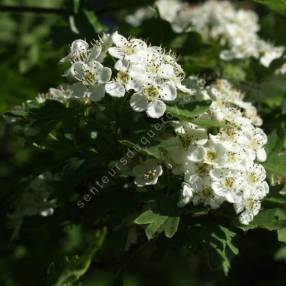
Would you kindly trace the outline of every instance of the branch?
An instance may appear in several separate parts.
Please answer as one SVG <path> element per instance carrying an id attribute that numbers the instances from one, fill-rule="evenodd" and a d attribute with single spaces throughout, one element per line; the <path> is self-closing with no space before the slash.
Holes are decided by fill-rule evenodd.
<path id="1" fill-rule="evenodd" d="M 40 7 L 34 6 L 12 5 L 6 5 L 0 4 L 0 14 L 1 12 L 22 13 L 33 13 L 46 14 L 67 15 L 74 15 L 73 11 L 61 8 L 56 8 Z M 139 6 L 137 5 L 132 4 L 125 7 L 124 6 L 114 5 L 104 7 L 100 7 L 96 9 L 94 9 L 94 12 L 98 14 L 104 14 L 125 9 L 128 8 L 135 8 Z M 140 3 L 139 7 L 145 4 L 146 5 L 154 1 L 146 0 L 142 0 Z"/>
<path id="2" fill-rule="evenodd" d="M 65 9 L 60 8 L 56 8 L 38 7 L 33 6 L 9 5 L 1 5 L 0 3 L 0 12 L 4 12 L 23 13 L 34 13 L 49 14 L 68 15 L 73 15 L 73 12 Z"/>

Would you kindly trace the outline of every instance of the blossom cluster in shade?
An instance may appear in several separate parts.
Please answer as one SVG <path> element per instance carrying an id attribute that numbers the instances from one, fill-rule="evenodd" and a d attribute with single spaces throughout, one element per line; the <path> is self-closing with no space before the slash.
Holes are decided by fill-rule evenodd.
<path id="1" fill-rule="evenodd" d="M 146 111 L 147 115 L 152 118 L 157 118 L 162 117 L 166 110 L 166 103 L 176 100 L 178 91 L 184 93 L 192 93 L 181 83 L 184 78 L 184 72 L 173 54 L 164 51 L 163 48 L 156 46 L 150 46 L 143 40 L 134 38 L 128 39 L 116 32 L 111 35 L 105 35 L 100 39 L 90 46 L 85 40 L 77 40 L 72 43 L 69 55 L 61 61 L 69 61 L 70 67 L 64 75 L 71 81 L 71 84 L 62 89 L 52 89 L 46 94 L 38 96 L 38 100 L 42 101 L 47 98 L 51 98 L 57 100 L 61 99 L 66 100 L 70 98 L 79 99 L 85 102 L 96 102 L 101 100 L 107 92 L 112 97 L 119 97 L 130 96 L 130 105 L 132 109 L 138 112 Z M 113 58 L 115 62 L 114 66 L 104 66 L 103 63 L 107 56 Z M 112 76 L 112 68 L 114 72 L 114 76 Z"/>
<path id="2" fill-rule="evenodd" d="M 90 44 L 83 40 L 76 40 L 71 45 L 69 54 L 63 59 L 69 66 L 64 75 L 69 83 L 58 88 L 52 88 L 46 94 L 42 94 L 37 97 L 37 101 L 41 103 L 48 99 L 57 100 L 64 103 L 74 99 L 86 104 L 102 100 L 106 93 L 119 100 L 123 97 L 128 97 L 131 108 L 136 112 L 145 112 L 150 118 L 159 118 L 164 115 L 168 103 L 184 108 L 186 104 L 199 101 L 210 101 L 209 109 L 197 116 L 197 120 L 220 123 L 212 127 L 204 127 L 198 123 L 186 120 L 179 120 L 171 122 L 174 130 L 173 136 L 163 138 L 165 153 L 161 160 L 147 158 L 132 169 L 132 174 L 135 178 L 135 185 L 141 187 L 157 184 L 160 176 L 164 176 L 164 170 L 169 167 L 174 175 L 184 179 L 180 193 L 181 197 L 178 206 L 184 206 L 191 202 L 195 205 L 202 204 L 211 208 L 218 208 L 223 202 L 232 203 L 241 223 L 246 224 L 251 222 L 260 209 L 262 200 L 267 194 L 269 190 L 264 167 L 259 163 L 266 160 L 266 153 L 264 147 L 267 142 L 267 136 L 259 126 L 263 124 L 255 108 L 251 103 L 244 100 L 244 94 L 237 90 L 227 80 L 218 80 L 209 86 L 201 79 L 194 77 L 184 78 L 184 72 L 182 68 L 177 62 L 173 54 L 166 52 L 160 47 L 147 45 L 143 40 L 131 38 L 129 40 L 115 31 L 112 35 L 105 34 L 97 41 Z M 109 63 L 108 58 L 113 60 L 113 65 Z"/>
<path id="3" fill-rule="evenodd" d="M 218 80 L 210 86 L 205 86 L 204 81 L 191 77 L 191 81 L 196 82 L 197 88 L 196 98 L 200 99 L 204 98 L 212 100 L 209 110 L 198 117 L 225 123 L 221 127 L 213 131 L 186 121 L 173 121 L 175 137 L 169 138 L 170 143 L 163 163 L 172 170 L 174 175 L 184 175 L 184 181 L 182 185 L 179 206 L 184 206 L 191 202 L 195 205 L 202 204 L 214 209 L 220 207 L 222 203 L 227 202 L 232 204 L 239 217 L 240 223 L 249 224 L 258 213 L 261 207 L 261 201 L 269 191 L 269 187 L 266 181 L 266 171 L 260 162 L 266 161 L 266 153 L 264 147 L 267 142 L 267 137 L 261 128 L 257 127 L 262 121 L 257 114 L 255 108 L 251 103 L 243 101 L 243 94 L 232 87 L 227 80 Z M 162 175 L 160 165 L 153 162 L 146 171 L 146 184 L 157 182 L 154 177 Z M 151 182 L 149 174 L 153 174 Z M 143 163 L 146 168 L 146 163 Z"/>
<path id="4" fill-rule="evenodd" d="M 185 2 L 181 2 L 177 0 L 158 0 L 156 3 L 161 18 L 169 22 L 176 33 L 195 31 L 201 34 L 206 41 L 216 41 L 222 48 L 220 55 L 221 60 L 227 60 L 251 58 L 257 59 L 263 66 L 267 67 L 276 59 L 281 57 L 284 52 L 284 48 L 275 46 L 271 43 L 261 39 L 258 33 L 260 28 L 257 15 L 254 11 L 243 9 L 239 9 L 232 3 L 228 1 L 223 1 L 211 0 L 201 4 L 196 5 Z M 145 7 L 145 14 L 143 8 L 126 18 L 129 23 L 136 26 L 145 19 L 151 17 L 150 7 Z"/>

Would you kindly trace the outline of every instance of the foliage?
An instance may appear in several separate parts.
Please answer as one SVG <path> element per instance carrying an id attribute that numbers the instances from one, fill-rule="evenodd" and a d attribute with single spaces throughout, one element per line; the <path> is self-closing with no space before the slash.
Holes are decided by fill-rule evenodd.
<path id="1" fill-rule="evenodd" d="M 285 75 L 274 73 L 286 59 L 277 59 L 268 68 L 261 66 L 254 58 L 224 61 L 219 58 L 220 48 L 217 43 L 204 40 L 196 31 L 178 34 L 171 29 L 170 23 L 160 18 L 157 9 L 153 7 L 155 17 L 144 20 L 140 26 L 131 26 L 123 19 L 138 8 L 154 1 L 80 1 L 38 1 L 26 0 L 20 5 L 43 6 L 64 9 L 66 15 L 27 13 L 23 12 L 15 13 L 1 11 L 1 5 L 17 5 L 16 1 L 6 0 L 1 3 L 0 59 L 1 63 L 0 109 L 3 114 L 0 124 L 0 175 L 1 193 L 0 284 L 5 286 L 46 285 L 64 286 L 73 285 L 223 285 L 270 285 L 265 275 L 270 275 L 273 285 L 285 285 L 286 201 L 286 140 Z M 131 177 L 133 168 L 148 157 L 163 163 L 168 148 L 177 144 L 173 139 L 172 120 L 186 120 L 214 132 L 225 126 L 225 122 L 201 118 L 202 113 L 208 112 L 211 100 L 196 100 L 186 104 L 170 104 L 155 136 L 150 136 L 150 130 L 154 132 L 157 121 L 143 113 L 133 112 L 125 98 L 113 98 L 106 96 L 99 102 L 58 101 L 50 100 L 40 103 L 33 100 L 37 94 L 61 83 L 66 64 L 57 64 L 64 56 L 68 45 L 73 39 L 81 38 L 90 41 L 103 32 L 110 32 L 118 28 L 122 34 L 144 38 L 154 45 L 160 45 L 174 50 L 187 75 L 198 75 L 210 84 L 219 78 L 225 78 L 246 93 L 246 99 L 256 106 L 263 120 L 263 128 L 269 137 L 266 147 L 268 159 L 262 164 L 266 169 L 270 192 L 263 202 L 261 211 L 249 225 L 241 225 L 233 211 L 225 203 L 217 210 L 201 205 L 182 208 L 178 206 L 180 183 L 184 179 L 173 174 L 165 167 L 166 176 L 159 178 L 159 184 L 136 187 Z M 246 1 L 258 13 L 263 24 L 260 34 L 286 47 L 286 35 L 277 31 L 285 29 L 285 0 L 258 1 Z M 128 161 L 127 167 L 116 168 L 124 159 Z"/>

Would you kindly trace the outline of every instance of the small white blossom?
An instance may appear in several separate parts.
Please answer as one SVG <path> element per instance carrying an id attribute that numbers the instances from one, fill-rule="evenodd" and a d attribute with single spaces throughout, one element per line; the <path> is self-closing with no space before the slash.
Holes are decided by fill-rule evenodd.
<path id="1" fill-rule="evenodd" d="M 239 202 L 242 200 L 243 196 L 243 190 L 244 186 L 243 183 L 243 179 L 239 170 L 234 170 L 226 168 L 220 168 L 218 169 L 214 169 L 210 171 L 210 175 L 212 180 L 211 186 L 213 190 L 217 195 L 225 198 L 228 202 L 233 203 Z"/>
<path id="2" fill-rule="evenodd" d="M 162 116 L 165 112 L 166 108 L 164 101 L 173 101 L 176 97 L 177 92 L 175 86 L 170 82 L 166 82 L 161 84 L 153 83 L 143 86 L 139 92 L 132 95 L 130 100 L 130 104 L 132 108 L 136 111 L 140 112 L 142 111 L 146 111 L 147 115 L 152 118 L 158 118 Z"/>
<path id="3" fill-rule="evenodd" d="M 260 41 L 259 44 L 260 58 L 260 62 L 263 66 L 268 67 L 269 67 L 272 62 L 277 59 L 282 57 L 282 56 L 284 52 L 284 48 L 282 47 L 276 47 L 269 43 L 264 41 Z"/>
<path id="4" fill-rule="evenodd" d="M 146 6 L 148 7 L 142 7 L 138 9 L 132 14 L 127 15 L 125 18 L 126 22 L 131 25 L 135 27 L 139 27 L 142 23 L 144 20 L 155 17 L 154 16 L 155 14 L 154 8 L 153 10 L 152 7 Z"/>
<path id="5" fill-rule="evenodd" d="M 66 57 L 61 60 L 61 62 L 64 62 L 68 60 L 70 61 L 74 61 L 81 60 L 86 58 L 88 53 L 89 45 L 86 41 L 79 39 L 77 40 L 76 40 L 72 43 L 70 48 L 70 52 Z"/>
<path id="6" fill-rule="evenodd" d="M 181 207 L 182 207 L 189 203 L 191 200 L 193 196 L 193 189 L 190 184 L 183 182 L 185 183 L 182 183 L 181 197 L 179 203 L 178 201 L 178 206 Z"/>
<path id="7" fill-rule="evenodd" d="M 157 182 L 159 177 L 162 175 L 163 171 L 162 166 L 158 164 L 155 160 L 149 159 L 142 163 L 143 164 L 138 165 L 133 168 L 133 172 L 135 176 L 135 183 L 138 187 L 142 187 L 148 185 L 155 185 Z"/>
<path id="8" fill-rule="evenodd" d="M 261 203 L 260 200 L 258 200 L 250 196 L 238 203 L 234 204 L 235 211 L 239 214 L 239 221 L 243 224 L 248 225 L 254 218 L 259 212 L 261 207 Z"/>
<path id="9" fill-rule="evenodd" d="M 131 62 L 135 62 L 142 56 L 144 56 L 144 52 L 147 48 L 147 44 L 143 41 L 139 39 L 132 39 L 128 40 L 117 32 L 114 32 L 111 37 L 116 47 L 110 47 L 108 50 L 109 54 L 115 58 L 120 59 L 125 59 Z"/>

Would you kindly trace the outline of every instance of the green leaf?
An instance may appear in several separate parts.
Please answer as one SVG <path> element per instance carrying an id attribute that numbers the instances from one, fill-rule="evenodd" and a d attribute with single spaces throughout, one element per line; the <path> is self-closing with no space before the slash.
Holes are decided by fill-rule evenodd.
<path id="1" fill-rule="evenodd" d="M 60 263 L 56 264 L 54 262 L 49 265 L 48 274 L 48 286 L 71 286 L 81 278 L 88 270 L 93 259 L 96 254 L 101 248 L 104 242 L 106 235 L 106 229 L 97 232 L 94 238 L 88 246 L 85 252 L 81 256 L 75 255 L 70 258 L 66 256 Z"/>
<path id="2" fill-rule="evenodd" d="M 158 147 L 157 146 L 153 146 L 148 148 L 143 148 L 138 144 L 136 144 L 128 140 L 119 140 L 118 142 L 123 145 L 130 147 L 140 153 L 144 155 L 154 157 L 152 158 L 160 159 L 161 157 L 161 153 Z"/>
<path id="3" fill-rule="evenodd" d="M 244 230 L 248 230 L 258 228 L 266 229 L 270 231 L 282 229 L 286 227 L 286 213 L 285 209 L 278 208 L 274 208 L 270 209 L 266 209 L 261 211 L 248 226 L 240 226 L 240 228 Z"/>
<path id="4" fill-rule="evenodd" d="M 211 101 L 196 101 L 198 102 L 194 102 L 184 105 L 183 107 L 175 106 L 167 106 L 167 113 L 171 114 L 173 116 L 183 120 L 193 119 L 195 117 L 207 111 L 211 103 Z"/>
<path id="5" fill-rule="evenodd" d="M 268 135 L 268 141 L 266 147 L 267 154 L 268 156 L 272 154 L 270 153 L 275 153 L 280 152 L 283 147 L 284 143 L 286 138 L 285 133 L 283 130 L 275 129 Z"/>
<path id="6" fill-rule="evenodd" d="M 191 119 L 193 120 L 189 120 L 193 123 L 199 126 L 207 128 L 218 127 L 222 127 L 226 126 L 226 123 L 225 122 L 215 121 L 217 120 L 205 119 Z"/>
<path id="7" fill-rule="evenodd" d="M 75 14 L 79 12 L 79 9 L 81 0 L 73 0 L 73 11 Z"/>
<path id="8" fill-rule="evenodd" d="M 151 210 L 147 210 L 138 217 L 136 218 L 134 222 L 139 225 L 143 224 L 147 224 L 147 226 L 145 230 L 146 235 L 149 240 L 155 237 L 157 235 L 156 234 L 164 232 L 165 236 L 169 238 L 173 237 L 177 231 L 179 225 L 180 217 L 171 217 L 166 215 L 162 215 L 154 212 Z"/>
<path id="9" fill-rule="evenodd" d="M 246 72 L 245 72 L 244 68 L 237 63 L 225 63 L 223 66 L 223 77 L 230 80 L 240 81 L 245 80 L 246 76 Z"/>
<path id="10" fill-rule="evenodd" d="M 277 230 L 278 240 L 282 242 L 286 243 L 286 228 L 282 228 L 282 229 Z"/>
<path id="11" fill-rule="evenodd" d="M 268 156 L 267 161 L 263 163 L 263 166 L 268 170 L 276 174 L 281 176 L 286 177 L 286 167 L 285 169 L 286 163 L 286 152 L 282 152 L 284 153 L 272 153 L 270 154 L 272 155 Z"/>
<path id="12" fill-rule="evenodd" d="M 157 233 L 161 233 L 164 229 L 164 225 L 166 221 L 168 218 L 167 216 L 155 215 L 151 223 L 149 224 L 148 225 L 145 230 L 146 235 L 149 240 L 154 238 Z"/>
<path id="13" fill-rule="evenodd" d="M 286 15 L 286 0 L 253 0 L 256 2 L 262 4 L 275 11 L 281 14 Z"/>
<path id="14" fill-rule="evenodd" d="M 267 161 L 263 163 L 264 167 L 268 170 L 275 174 L 285 177 L 286 177 L 286 153 L 284 149 L 283 150 L 286 138 L 284 130 L 280 129 L 274 129 L 270 134 L 268 137 L 268 142 L 266 146 L 267 156 Z"/>
<path id="15" fill-rule="evenodd" d="M 235 236 L 236 238 L 236 233 L 229 229 L 224 226 L 205 221 L 205 222 L 195 224 L 190 226 L 190 228 L 188 232 L 184 234 L 184 241 L 188 248 L 193 251 L 197 251 L 204 250 L 208 257 L 208 261 L 211 266 L 215 268 L 219 267 L 223 269 L 226 276 L 230 269 L 231 265 L 231 261 L 235 255 L 238 255 L 239 251 L 234 242 Z"/>
<path id="16" fill-rule="evenodd" d="M 93 29 L 95 33 L 100 33 L 106 31 L 105 26 L 102 25 L 99 21 L 94 11 L 90 10 L 88 10 L 84 9 L 83 12 L 87 19 L 89 23 Z"/>
<path id="17" fill-rule="evenodd" d="M 272 108 L 275 107 L 280 107 L 283 100 L 284 100 L 286 87 L 285 75 L 273 75 L 265 78 L 262 82 L 258 83 L 252 82 L 245 82 L 242 86 L 250 96 L 252 102 L 263 103 L 267 105 Z"/>
<path id="18" fill-rule="evenodd" d="M 143 212 L 140 216 L 136 218 L 134 222 L 137 224 L 148 224 L 153 222 L 154 218 L 154 214 L 152 210 L 148 210 L 144 212 Z"/>
<path id="19" fill-rule="evenodd" d="M 276 261 L 281 261 L 286 262 L 286 246 L 281 246 L 283 247 L 279 248 L 277 252 L 276 252 L 274 257 Z"/>
<path id="20" fill-rule="evenodd" d="M 180 220 L 180 217 L 168 217 L 166 221 L 165 222 L 164 232 L 166 237 L 171 238 L 174 236 L 178 229 L 179 224 Z"/>
<path id="21" fill-rule="evenodd" d="M 239 252 L 237 247 L 232 243 L 233 239 L 236 235 L 237 234 L 233 232 L 226 228 L 222 226 L 219 226 L 219 231 L 214 232 L 210 235 L 214 240 L 210 241 L 210 246 L 215 250 L 222 261 L 222 265 L 225 275 L 227 275 L 229 271 L 231 266 L 228 254 L 228 251 L 237 256 Z"/>

